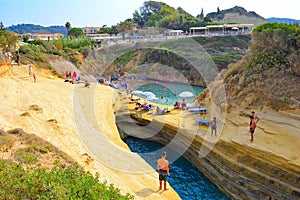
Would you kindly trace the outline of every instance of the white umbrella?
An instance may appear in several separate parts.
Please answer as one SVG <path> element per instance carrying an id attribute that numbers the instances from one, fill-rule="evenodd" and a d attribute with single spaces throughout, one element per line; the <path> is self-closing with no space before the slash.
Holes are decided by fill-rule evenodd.
<path id="1" fill-rule="evenodd" d="M 158 100 L 158 98 L 154 96 L 149 96 L 145 99 L 150 101 L 154 100 Z"/>
<path id="2" fill-rule="evenodd" d="M 146 91 L 148 92 L 143 92 L 142 94 L 147 97 L 155 97 L 156 95 L 154 93 L 150 92 Z"/>
<path id="3" fill-rule="evenodd" d="M 180 92 L 179 97 L 185 98 L 189 98 L 193 96 L 194 96 L 192 92 L 186 91 L 185 91 L 181 93 Z"/>
<path id="4" fill-rule="evenodd" d="M 131 92 L 132 94 L 137 95 L 142 95 L 143 93 L 143 91 L 135 90 Z"/>

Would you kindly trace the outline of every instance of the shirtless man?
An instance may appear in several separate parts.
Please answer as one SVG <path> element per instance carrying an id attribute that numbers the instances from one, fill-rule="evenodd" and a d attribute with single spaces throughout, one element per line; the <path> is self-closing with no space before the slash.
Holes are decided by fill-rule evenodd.
<path id="1" fill-rule="evenodd" d="M 251 117 L 252 115 L 256 123 L 259 123 L 257 122 L 261 119 L 256 115 L 255 111 L 252 111 L 251 113 Z"/>
<path id="2" fill-rule="evenodd" d="M 254 140 L 254 133 L 256 126 L 257 120 L 254 120 L 256 119 L 252 116 L 250 116 L 250 127 L 249 131 L 251 135 L 250 142 L 252 143 Z"/>
<path id="3" fill-rule="evenodd" d="M 169 163 L 166 159 L 166 152 L 164 151 L 163 150 L 162 155 L 160 159 L 158 159 L 157 163 L 157 167 L 159 174 L 159 181 L 160 187 L 159 186 L 160 191 L 162 188 L 162 181 L 164 181 L 164 190 L 168 190 L 166 186 L 166 177 L 167 175 L 170 176 L 169 169 Z"/>
<path id="4" fill-rule="evenodd" d="M 215 116 L 212 121 L 211 119 L 210 125 L 211 127 L 211 136 L 213 136 L 213 131 L 216 137 L 217 135 L 217 121 Z"/>

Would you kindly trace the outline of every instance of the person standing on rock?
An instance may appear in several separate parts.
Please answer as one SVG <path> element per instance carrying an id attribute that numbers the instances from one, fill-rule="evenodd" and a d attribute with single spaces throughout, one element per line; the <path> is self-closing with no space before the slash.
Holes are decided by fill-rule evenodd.
<path id="1" fill-rule="evenodd" d="M 33 73 L 34 82 L 36 82 L 36 75 L 37 74 Z"/>
<path id="2" fill-rule="evenodd" d="M 213 117 L 213 120 L 210 121 L 211 133 L 211 135 L 212 137 L 214 132 L 215 136 L 217 136 L 217 122 L 216 117 Z"/>
<path id="3" fill-rule="evenodd" d="M 256 115 L 255 111 L 252 111 L 251 113 L 251 117 L 252 115 L 256 123 L 257 124 L 260 118 Z"/>
<path id="4" fill-rule="evenodd" d="M 251 144 L 254 140 L 254 132 L 256 127 L 257 119 L 256 121 L 252 115 L 250 117 L 250 130 L 249 130 L 251 138 L 250 139 Z"/>
<path id="5" fill-rule="evenodd" d="M 169 163 L 166 159 L 166 153 L 164 150 L 161 155 L 161 157 L 162 158 L 158 159 L 157 163 L 157 167 L 159 175 L 159 183 L 160 187 L 159 188 L 161 191 L 162 187 L 162 181 L 164 181 L 164 190 L 168 190 L 168 188 L 166 186 L 167 182 L 166 184 L 166 179 L 167 175 L 170 176 L 169 169 Z"/>

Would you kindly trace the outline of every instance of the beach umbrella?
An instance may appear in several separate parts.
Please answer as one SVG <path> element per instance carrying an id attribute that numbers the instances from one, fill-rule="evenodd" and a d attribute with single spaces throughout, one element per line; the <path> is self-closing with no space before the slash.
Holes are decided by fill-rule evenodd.
<path id="1" fill-rule="evenodd" d="M 132 94 L 137 95 L 143 95 L 144 92 L 143 91 L 135 90 L 131 92 Z"/>
<path id="2" fill-rule="evenodd" d="M 154 100 L 158 100 L 158 98 L 154 96 L 150 96 L 146 97 L 146 100 L 153 101 Z"/>
<path id="3" fill-rule="evenodd" d="M 186 91 L 185 91 L 181 93 L 180 92 L 179 97 L 185 98 L 189 98 L 193 96 L 194 96 L 192 92 Z"/>
<path id="4" fill-rule="evenodd" d="M 150 92 L 146 91 L 148 92 L 143 92 L 143 95 L 147 97 L 151 97 L 149 96 L 154 97 L 156 96 L 154 93 Z"/>

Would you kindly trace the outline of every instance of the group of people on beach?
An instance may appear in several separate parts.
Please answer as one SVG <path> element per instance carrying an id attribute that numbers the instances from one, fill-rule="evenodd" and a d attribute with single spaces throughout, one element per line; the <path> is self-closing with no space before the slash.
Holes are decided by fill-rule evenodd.
<path id="1" fill-rule="evenodd" d="M 249 122 L 250 127 L 248 133 L 250 133 L 250 142 L 252 143 L 254 140 L 254 133 L 257 126 L 257 124 L 260 119 L 255 112 L 256 111 L 252 111 L 250 115 L 250 124 Z M 213 136 L 213 133 L 216 137 L 217 135 L 217 122 L 216 117 L 212 117 L 214 118 L 210 121 L 211 132 L 211 136 Z"/>
<path id="2" fill-rule="evenodd" d="M 76 71 L 74 69 L 73 74 L 72 76 L 72 72 L 69 70 L 68 69 L 65 73 L 65 82 L 69 82 L 73 84 L 78 83 L 82 80 L 81 79 L 80 76 L 78 76 Z M 90 83 L 86 80 L 81 81 L 83 82 L 85 87 L 89 87 Z"/>
<path id="3" fill-rule="evenodd" d="M 65 81 L 68 82 L 72 83 L 73 84 L 77 81 L 79 81 L 75 78 L 77 78 L 77 74 L 76 71 L 73 71 L 73 76 L 72 73 L 70 70 L 67 70 L 65 73 Z M 80 81 L 80 76 L 79 79 Z"/>
<path id="4" fill-rule="evenodd" d="M 181 109 L 186 110 L 187 108 L 187 102 L 184 98 L 183 101 L 181 103 L 178 101 L 175 102 L 174 107 L 176 109 Z"/>

